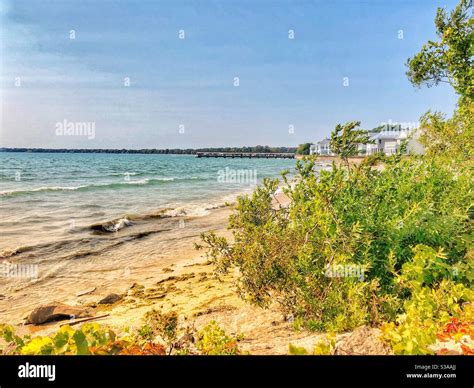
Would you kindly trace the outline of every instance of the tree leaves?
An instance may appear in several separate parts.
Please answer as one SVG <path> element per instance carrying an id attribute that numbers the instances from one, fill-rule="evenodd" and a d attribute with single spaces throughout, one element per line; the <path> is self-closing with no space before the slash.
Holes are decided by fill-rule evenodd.
<path id="1" fill-rule="evenodd" d="M 357 155 L 358 151 L 358 146 L 361 144 L 365 144 L 370 142 L 370 138 L 367 131 L 359 129 L 354 129 L 360 126 L 360 121 L 353 121 L 342 125 L 338 123 L 331 134 L 330 145 L 330 149 L 344 161 L 348 168 L 348 158 Z"/>
<path id="2" fill-rule="evenodd" d="M 416 86 L 426 85 L 430 87 L 441 82 L 447 82 L 451 84 L 462 100 L 467 99 L 472 101 L 474 97 L 474 85 L 473 81 L 474 69 L 473 53 L 474 37 L 473 20 L 471 14 L 473 8 L 471 0 L 461 0 L 455 9 L 448 15 L 444 9 L 439 8 L 435 17 L 436 32 L 441 41 L 437 42 L 430 41 L 422 47 L 421 51 L 407 61 L 407 75 L 410 81 Z"/>

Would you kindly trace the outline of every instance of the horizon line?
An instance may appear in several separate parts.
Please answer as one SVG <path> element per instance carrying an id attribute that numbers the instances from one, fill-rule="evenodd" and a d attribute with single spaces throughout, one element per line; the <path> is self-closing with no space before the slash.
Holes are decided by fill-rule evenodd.
<path id="1" fill-rule="evenodd" d="M 266 148 L 294 150 L 295 153 L 298 146 L 279 146 L 258 145 L 254 146 L 245 146 L 239 147 L 235 146 L 215 147 L 187 148 L 136 148 L 138 149 L 130 148 L 54 148 L 32 147 L 0 147 L 0 152 L 28 152 L 45 153 L 49 152 L 58 153 L 66 153 L 70 152 L 77 153 L 138 153 L 144 153 L 148 152 L 155 153 L 171 153 L 192 154 L 198 152 L 213 152 L 211 151 L 222 152 L 218 150 L 229 150 L 234 149 L 241 150 L 245 148 L 254 148 L 259 147 Z M 253 153 L 257 153 L 260 151 L 252 150 Z M 261 150 L 261 152 L 270 152 L 267 150 Z"/>

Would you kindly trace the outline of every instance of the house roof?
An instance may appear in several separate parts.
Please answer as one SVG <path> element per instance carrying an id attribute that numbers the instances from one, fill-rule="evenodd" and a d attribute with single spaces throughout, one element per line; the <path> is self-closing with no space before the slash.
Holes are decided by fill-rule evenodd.
<path id="1" fill-rule="evenodd" d="M 394 130 L 396 131 L 391 130 L 393 131 L 382 131 L 371 136 L 370 137 L 371 140 L 393 140 L 404 139 L 408 137 L 408 132 L 404 130 L 400 131 Z"/>
<path id="2" fill-rule="evenodd" d="M 325 145 L 330 143 L 330 139 L 326 138 L 316 143 L 319 145 Z"/>
<path id="3" fill-rule="evenodd" d="M 397 129 L 392 127 L 392 130 L 383 130 L 379 132 L 375 132 L 371 131 L 368 132 L 369 138 L 371 141 L 382 140 L 391 140 L 408 139 L 409 135 L 416 131 L 405 129 Z M 317 142 L 316 145 L 322 146 L 329 145 L 330 141 L 329 137 Z"/>

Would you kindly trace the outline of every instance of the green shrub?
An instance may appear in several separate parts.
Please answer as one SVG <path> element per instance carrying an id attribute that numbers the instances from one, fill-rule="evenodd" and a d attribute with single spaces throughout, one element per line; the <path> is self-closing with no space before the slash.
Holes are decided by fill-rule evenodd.
<path id="1" fill-rule="evenodd" d="M 319 341 L 315 344 L 312 353 L 309 353 L 306 348 L 296 346 L 290 343 L 289 346 L 289 355 L 306 355 L 310 354 L 315 355 L 330 355 L 334 354 L 335 349 L 336 345 L 336 333 L 328 333 Z"/>
<path id="2" fill-rule="evenodd" d="M 208 325 L 198 332 L 197 337 L 197 348 L 203 355 L 236 355 L 240 353 L 238 346 L 238 342 L 239 338 L 235 338 L 228 336 L 225 332 L 215 321 L 211 321 Z"/>
<path id="3" fill-rule="evenodd" d="M 432 352 L 428 347 L 436 341 L 436 334 L 453 318 L 463 318 L 470 306 L 474 292 L 459 281 L 472 275 L 472 264 L 460 263 L 454 268 L 446 263 L 446 257 L 441 250 L 437 252 L 429 247 L 419 245 L 414 248 L 414 256 L 412 261 L 404 264 L 400 275 L 396 275 L 398 284 L 409 292 L 410 296 L 404 303 L 403 313 L 398 316 L 395 322 L 391 322 L 383 326 L 384 337 L 389 341 L 396 354 L 427 354 Z"/>
<path id="4" fill-rule="evenodd" d="M 241 334 L 235 337 L 228 335 L 214 320 L 197 333 L 193 327 L 178 327 L 176 313 L 172 312 L 163 313 L 153 310 L 144 315 L 146 324 L 133 333 L 127 328 L 121 335 L 107 326 L 96 323 L 86 323 L 76 330 L 68 325 L 61 326 L 54 334 L 46 336 L 39 336 L 32 338 L 28 335 L 22 336 L 17 335 L 13 327 L 9 325 L 0 325 L 0 336 L 6 344 L 5 348 L 0 348 L 0 354 L 43 355 L 172 355 L 196 354 L 213 355 L 234 355 L 241 354 L 237 343 L 243 338 Z M 161 338 L 155 342 L 157 335 Z"/>
<path id="5" fill-rule="evenodd" d="M 326 335 L 324 339 L 320 341 L 315 345 L 313 353 L 315 355 L 330 355 L 334 353 L 336 345 L 336 337 L 335 333 L 330 333 Z"/>
<path id="6" fill-rule="evenodd" d="M 403 310 L 403 301 L 410 296 L 409 290 L 400 288 L 395 274 L 413 258 L 413 248 L 419 244 L 444 249 L 447 268 L 465 266 L 472 226 L 469 216 L 472 201 L 471 174 L 466 165 L 412 156 L 407 158 L 393 157 L 387 159 L 383 169 L 377 170 L 365 165 L 349 169 L 333 166 L 330 171 L 315 172 L 312 160 L 298 162 L 296 184 L 292 187 L 287 183 L 284 190 L 292 201 L 288 209 L 274 209 L 272 202 L 280 182 L 276 180 L 267 180 L 250 196 L 242 196 L 238 200 L 235 214 L 230 217 L 229 225 L 234 237 L 234 244 L 212 233 L 204 234 L 202 238 L 218 273 L 225 273 L 232 267 L 237 267 L 240 274 L 237 285 L 241 295 L 254 304 L 265 307 L 276 299 L 286 312 L 302 319 L 311 328 L 322 331 L 327 330 L 344 331 L 365 323 L 376 324 L 393 319 Z M 328 268 L 357 266 L 364 271 L 363 281 L 358 277 L 326 277 Z M 458 280 L 466 284 L 467 278 Z"/>
<path id="7" fill-rule="evenodd" d="M 145 324 L 138 329 L 138 334 L 141 339 L 150 342 L 155 341 L 158 336 L 158 341 L 163 345 L 168 355 L 175 354 L 181 355 L 185 354 L 189 354 L 193 351 L 191 348 L 194 341 L 195 331 L 194 327 L 187 325 L 178 325 L 178 315 L 175 311 L 163 312 L 153 309 L 145 314 L 144 317 Z"/>
<path id="8" fill-rule="evenodd" d="M 289 354 L 292 355 L 306 355 L 308 354 L 307 350 L 303 347 L 299 347 L 294 345 L 290 343 L 289 346 Z"/>
<path id="9" fill-rule="evenodd" d="M 13 343 L 17 345 L 12 353 L 26 355 L 73 355 L 102 354 L 103 349 L 105 354 L 118 354 L 123 348 L 124 342 L 120 343 L 116 341 L 116 336 L 115 332 L 108 328 L 95 323 L 89 323 L 76 330 L 67 325 L 61 327 L 57 332 L 50 336 L 39 336 L 31 339 L 29 335 L 22 338 L 16 335 L 12 327 L 3 325 L 0 328 L 0 334 L 7 343 Z"/>
<path id="10" fill-rule="evenodd" d="M 154 309 L 144 314 L 145 325 L 140 330 L 140 334 L 145 338 L 143 339 L 153 340 L 156 335 L 160 336 L 165 343 L 170 347 L 176 342 L 178 334 L 177 332 L 178 328 L 178 317 L 176 313 L 172 311 L 164 313 Z"/>
<path id="11" fill-rule="evenodd" d="M 362 164 L 368 166 L 376 166 L 381 164 L 385 161 L 387 157 L 381 152 L 376 152 L 367 156 L 363 159 Z"/>

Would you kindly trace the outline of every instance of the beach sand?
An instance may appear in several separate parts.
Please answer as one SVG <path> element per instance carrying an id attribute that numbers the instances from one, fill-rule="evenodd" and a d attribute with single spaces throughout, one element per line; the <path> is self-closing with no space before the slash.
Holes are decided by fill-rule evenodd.
<path id="1" fill-rule="evenodd" d="M 200 233 L 212 230 L 222 236 L 231 237 L 226 222 L 233 209 L 228 206 L 208 211 L 207 215 L 200 217 L 178 217 L 157 221 L 154 226 L 147 225 L 147 230 L 161 231 L 117 245 L 109 245 L 98 253 L 89 252 L 84 256 L 73 255 L 69 252 L 56 252 L 55 258 L 44 257 L 38 249 L 34 255 L 26 253 L 9 257 L 10 263 L 23 263 L 38 264 L 40 277 L 36 280 L 2 279 L 0 306 L 0 321 L 15 325 L 19 333 L 50 334 L 69 321 L 60 321 L 37 325 L 24 325 L 26 316 L 38 306 L 56 302 L 72 306 L 87 307 L 93 316 L 106 316 L 96 322 L 113 326 L 117 330 L 142 326 L 144 314 L 153 309 L 178 312 L 182 323 L 191 323 L 198 329 L 215 320 L 230 334 L 243 334 L 244 338 L 240 344 L 241 350 L 253 354 L 287 354 L 289 342 L 310 349 L 322 338 L 319 334 L 295 331 L 291 322 L 282 315 L 277 306 L 263 309 L 250 305 L 239 297 L 234 284 L 235 273 L 218 280 L 214 275 L 213 268 L 204 254 L 195 250 L 194 243 L 199 241 Z M 111 305 L 103 305 L 96 303 L 112 292 L 122 296 L 121 300 Z M 280 203 L 288 203 L 284 196 L 279 195 Z"/>
<path id="2" fill-rule="evenodd" d="M 95 287 L 95 291 L 87 296 L 96 298 L 112 293 L 121 293 L 134 283 L 150 286 L 168 276 L 167 269 L 177 270 L 193 262 L 202 255 L 194 249 L 193 243 L 199 241 L 199 235 L 204 232 L 210 230 L 226 233 L 227 218 L 231 210 L 225 207 L 211 210 L 205 217 L 176 217 L 149 222 L 145 225 L 134 226 L 106 236 L 100 236 L 96 240 L 66 244 L 62 247 L 42 247 L 6 258 L 10 264 L 38 265 L 38 279 L 0 278 L 0 312 L 1 320 L 19 324 L 27 314 L 38 305 L 58 301 L 69 304 L 79 304 L 86 299 L 75 296 Z"/>
<path id="3" fill-rule="evenodd" d="M 195 250 L 194 244 L 200 242 L 200 234 L 211 230 L 231 240 L 232 236 L 227 228 L 229 215 L 234 211 L 231 205 L 210 210 L 198 217 L 184 217 L 154 218 L 114 233 L 49 246 L 41 246 L 10 256 L 7 260 L 13 264 L 38 264 L 39 278 L 30 280 L 10 278 L 0 278 L 0 323 L 12 324 L 19 335 L 49 335 L 57 331 L 64 324 L 81 325 L 84 318 L 51 322 L 38 325 L 26 324 L 28 315 L 39 306 L 49 304 L 62 304 L 88 310 L 90 321 L 110 326 L 119 333 L 140 328 L 144 323 L 144 315 L 151 310 L 178 313 L 180 325 L 201 329 L 212 321 L 216 321 L 228 335 L 239 336 L 239 348 L 244 354 L 265 355 L 289 354 L 289 344 L 306 349 L 311 353 L 315 346 L 326 338 L 325 334 L 295 329 L 292 318 L 284 316 L 276 303 L 265 310 L 254 306 L 239 297 L 235 285 L 238 275 L 236 271 L 218 279 L 214 274 L 214 268 L 204 253 Z M 337 335 L 336 354 L 387 354 L 386 346 L 379 343 L 380 332 L 376 329 L 362 327 L 356 331 Z M 288 206 L 291 200 L 280 191 L 272 204 L 276 208 Z M 101 299 L 113 293 L 119 295 L 120 299 L 111 304 L 100 304 Z"/>

